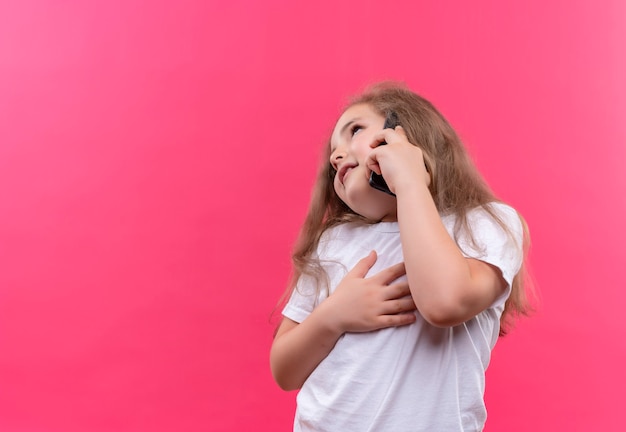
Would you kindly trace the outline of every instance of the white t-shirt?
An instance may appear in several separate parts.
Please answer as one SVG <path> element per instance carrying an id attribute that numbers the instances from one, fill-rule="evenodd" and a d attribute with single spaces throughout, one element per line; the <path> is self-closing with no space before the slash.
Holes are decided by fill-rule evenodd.
<path id="1" fill-rule="evenodd" d="M 298 394 L 294 431 L 336 432 L 481 431 L 487 418 L 484 402 L 484 374 L 499 333 L 499 320 L 510 292 L 510 286 L 522 263 L 522 225 L 515 210 L 503 204 L 493 203 L 492 207 L 513 233 L 515 241 L 482 209 L 475 209 L 467 215 L 479 248 L 472 248 L 468 238 L 461 234 L 458 243 L 466 256 L 482 260 L 499 268 L 508 284 L 507 290 L 487 309 L 467 322 L 451 328 L 438 328 L 429 324 L 416 311 L 417 321 L 411 325 L 363 333 L 347 333 L 340 337 L 334 348 L 309 376 Z M 378 259 L 367 275 L 372 275 L 403 260 L 398 223 L 382 222 L 371 225 L 348 223 L 330 229 L 322 236 L 317 252 L 330 278 L 330 294 L 349 270 L 372 250 L 377 251 Z M 283 316 L 300 323 L 328 296 L 324 289 L 318 294 L 316 285 L 309 277 L 302 277 L 283 312 Z M 455 219 L 454 215 L 441 217 L 451 236 Z"/>

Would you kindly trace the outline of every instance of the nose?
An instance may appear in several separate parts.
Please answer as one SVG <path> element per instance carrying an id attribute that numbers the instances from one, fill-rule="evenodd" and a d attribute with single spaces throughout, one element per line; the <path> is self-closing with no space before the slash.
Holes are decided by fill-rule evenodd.
<path id="1" fill-rule="evenodd" d="M 330 158 L 330 162 L 332 166 L 336 169 L 338 165 L 341 161 L 343 159 L 347 156 L 345 151 L 336 149 L 331 155 Z"/>

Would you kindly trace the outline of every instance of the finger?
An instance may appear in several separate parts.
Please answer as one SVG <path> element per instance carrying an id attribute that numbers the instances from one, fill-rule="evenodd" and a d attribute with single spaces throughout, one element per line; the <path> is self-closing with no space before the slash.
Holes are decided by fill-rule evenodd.
<path id="1" fill-rule="evenodd" d="M 373 148 L 379 147 L 381 144 L 386 143 L 385 134 L 384 132 L 380 132 L 374 136 L 374 140 L 370 143 L 370 147 Z"/>
<path id="2" fill-rule="evenodd" d="M 383 308 L 383 314 L 399 314 L 414 311 L 417 309 L 413 299 L 409 297 L 399 299 L 391 300 L 385 302 Z"/>
<path id="3" fill-rule="evenodd" d="M 395 131 L 395 132 L 402 136 L 404 139 L 408 139 L 407 135 L 403 127 L 399 125 L 394 129 Z"/>
<path id="4" fill-rule="evenodd" d="M 406 274 L 405 266 L 403 262 L 393 265 L 382 270 L 373 276 L 379 283 L 387 285 L 394 281 L 400 277 Z"/>
<path id="5" fill-rule="evenodd" d="M 396 314 L 390 315 L 381 315 L 378 320 L 381 328 L 395 327 L 402 326 L 414 323 L 417 319 L 414 312 L 407 312 L 405 313 Z"/>
<path id="6" fill-rule="evenodd" d="M 390 143 L 399 141 L 399 138 L 406 139 L 406 134 L 404 130 L 400 125 L 395 129 L 387 128 L 380 132 L 374 136 L 374 142 L 369 146 L 374 147 L 378 147 L 381 143 L 385 142 L 386 143 Z"/>
<path id="7" fill-rule="evenodd" d="M 377 260 L 377 255 L 375 251 L 371 251 L 367 256 L 358 261 L 356 265 L 348 272 L 348 275 L 353 277 L 360 278 L 364 278 L 365 276 Z"/>
<path id="8" fill-rule="evenodd" d="M 380 175 L 381 171 L 380 166 L 378 160 L 378 154 L 376 150 L 373 150 L 373 151 L 369 153 L 365 161 L 366 173 L 366 174 L 369 179 L 370 174 L 372 171 Z"/>
<path id="9" fill-rule="evenodd" d="M 403 298 L 412 295 L 409 287 L 408 282 L 404 281 L 406 282 L 401 282 L 384 287 L 383 298 L 386 300 L 390 300 Z"/>

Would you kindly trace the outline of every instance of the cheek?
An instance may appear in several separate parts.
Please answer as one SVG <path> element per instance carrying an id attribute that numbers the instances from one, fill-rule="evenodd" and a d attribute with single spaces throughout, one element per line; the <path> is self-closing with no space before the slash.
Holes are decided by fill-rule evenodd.
<path id="1" fill-rule="evenodd" d="M 365 143 L 358 148 L 356 155 L 359 160 L 359 164 L 364 164 L 367 159 L 372 151 L 373 151 L 373 148 L 369 145 L 374 141 L 372 137 L 372 140 L 370 140 Z"/>
<path id="2" fill-rule="evenodd" d="M 339 181 L 337 176 L 336 174 L 333 180 L 333 186 L 334 190 L 337 195 L 341 196 L 340 193 L 342 186 Z"/>

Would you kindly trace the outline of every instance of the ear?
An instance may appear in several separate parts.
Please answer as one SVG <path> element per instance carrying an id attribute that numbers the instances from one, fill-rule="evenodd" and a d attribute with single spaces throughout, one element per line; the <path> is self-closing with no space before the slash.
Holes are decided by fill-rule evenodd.
<path id="1" fill-rule="evenodd" d="M 430 188 L 434 183 L 433 184 L 434 172 L 434 166 L 431 159 L 422 149 L 422 153 L 423 155 L 426 172 L 428 177 L 427 182 L 427 186 Z"/>

